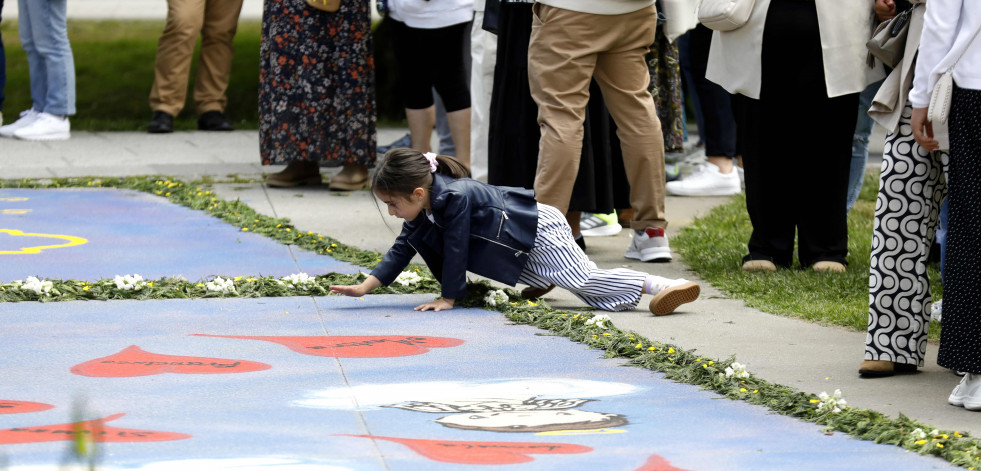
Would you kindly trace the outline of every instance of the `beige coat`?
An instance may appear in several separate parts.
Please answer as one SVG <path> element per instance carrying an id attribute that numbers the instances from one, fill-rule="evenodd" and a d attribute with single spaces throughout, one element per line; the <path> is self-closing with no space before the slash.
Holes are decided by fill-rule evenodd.
<path id="1" fill-rule="evenodd" d="M 867 85 L 884 77 L 884 70 L 881 64 L 870 70 L 866 64 L 867 49 L 865 45 L 872 32 L 874 17 L 874 0 L 815 0 L 821 36 L 827 91 L 829 97 L 861 92 Z M 758 99 L 760 94 L 762 68 L 761 61 L 763 32 L 770 0 L 756 0 L 749 22 L 734 31 L 714 33 L 711 46 L 706 77 L 731 92 Z"/>
<path id="2" fill-rule="evenodd" d="M 897 131 L 902 112 L 907 103 L 912 85 L 915 68 L 915 59 L 919 46 L 924 18 L 925 6 L 918 6 L 911 15 L 909 30 L 903 58 L 886 78 L 873 100 L 869 113 L 875 122 L 888 131 L 893 133 Z M 939 123 L 932 123 L 935 138 L 940 144 L 941 149 L 949 149 L 946 125 Z M 926 3 L 919 0 L 912 3 Z"/>

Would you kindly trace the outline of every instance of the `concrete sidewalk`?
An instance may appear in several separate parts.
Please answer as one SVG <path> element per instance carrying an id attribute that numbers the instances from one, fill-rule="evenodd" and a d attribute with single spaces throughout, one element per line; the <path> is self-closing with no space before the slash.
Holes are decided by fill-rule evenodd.
<path id="1" fill-rule="evenodd" d="M 935 427 L 981 434 L 979 415 L 946 404 L 946 398 L 959 378 L 936 365 L 936 344 L 929 345 L 927 365 L 918 374 L 871 380 L 860 379 L 856 372 L 863 355 L 865 333 L 823 326 L 768 314 L 746 307 L 740 299 L 729 299 L 705 283 L 700 300 L 684 306 L 676 315 L 655 318 L 643 309 L 611 315 L 618 327 L 635 331 L 651 339 L 674 343 L 708 358 L 725 359 L 733 355 L 756 376 L 812 393 L 840 389 L 851 406 L 876 410 L 894 417 L 900 413 Z M 219 179 L 231 175 L 259 179 L 263 172 L 274 172 L 280 168 L 259 166 L 257 131 L 239 131 L 228 133 L 180 132 L 169 135 L 150 135 L 143 133 L 74 133 L 70 141 L 39 143 L 0 139 L 0 179 L 82 176 L 168 175 L 187 180 L 209 175 Z M 290 218 L 298 228 L 326 234 L 356 247 L 382 252 L 390 246 L 400 227 L 399 221 L 382 215 L 367 191 L 336 193 L 323 188 L 271 189 L 257 183 L 215 184 L 216 193 L 228 200 L 240 199 L 262 214 Z M 629 239 L 625 232 L 619 236 L 589 239 L 589 255 L 601 268 L 628 267 L 670 277 L 698 278 L 682 263 L 644 264 L 622 257 Z M 672 234 L 726 198 L 669 198 L 666 203 Z M 563 290 L 557 290 L 546 298 L 556 308 L 580 308 L 581 303 Z M 381 129 L 378 143 L 387 143 L 403 135 L 404 129 Z M 325 169 L 331 175 L 336 169 Z"/>

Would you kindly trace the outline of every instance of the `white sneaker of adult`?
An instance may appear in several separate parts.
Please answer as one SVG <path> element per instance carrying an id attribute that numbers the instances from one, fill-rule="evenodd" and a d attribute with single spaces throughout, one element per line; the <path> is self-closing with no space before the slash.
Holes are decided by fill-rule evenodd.
<path id="1" fill-rule="evenodd" d="M 19 119 L 14 122 L 4 126 L 0 127 L 0 136 L 5 137 L 13 137 L 14 132 L 21 128 L 22 128 L 31 124 L 35 121 L 40 113 L 31 108 L 20 113 Z"/>
<path id="2" fill-rule="evenodd" d="M 662 228 L 650 227 L 641 232 L 631 231 L 631 243 L 626 250 L 625 257 L 640 260 L 644 262 L 669 262 L 672 258 L 667 236 Z"/>
<path id="3" fill-rule="evenodd" d="M 974 411 L 981 411 L 981 375 L 968 373 L 963 376 L 960 382 L 954 389 L 948 398 L 948 402 L 952 405 L 962 407 Z"/>
<path id="4" fill-rule="evenodd" d="M 705 163 L 697 168 L 693 174 L 681 180 L 666 183 L 666 190 L 668 194 L 678 196 L 721 196 L 738 194 L 742 191 L 738 174 L 735 170 L 725 174 L 721 173 L 718 166 L 711 163 Z"/>
<path id="5" fill-rule="evenodd" d="M 14 131 L 13 137 L 24 140 L 38 141 L 45 140 L 66 140 L 70 138 L 70 123 L 67 117 L 64 118 L 47 113 L 41 111 L 33 122 L 28 125 Z"/>

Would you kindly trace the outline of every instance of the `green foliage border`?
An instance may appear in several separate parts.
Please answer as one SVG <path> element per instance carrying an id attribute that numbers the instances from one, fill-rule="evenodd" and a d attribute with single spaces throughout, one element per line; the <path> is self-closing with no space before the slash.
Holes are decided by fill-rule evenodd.
<path id="1" fill-rule="evenodd" d="M 522 299 L 516 290 L 504 290 L 512 301 L 491 307 L 483 299 L 496 288 L 483 281 L 470 284 L 467 297 L 457 303 L 461 306 L 496 310 L 515 323 L 530 325 L 605 352 L 603 357 L 626 359 L 628 365 L 663 373 L 666 378 L 710 390 L 728 398 L 766 407 L 775 412 L 823 426 L 825 434 L 839 432 L 883 444 L 892 444 L 920 454 L 937 456 L 957 465 L 973 470 L 981 461 L 981 442 L 965 433 L 937 429 L 901 415 L 895 420 L 875 411 L 848 407 L 837 413 L 818 408 L 821 398 L 751 376 L 740 378 L 723 374 L 736 358 L 722 360 L 705 358 L 676 345 L 654 342 L 634 332 L 621 330 L 609 323 L 586 323 L 595 316 L 591 313 L 553 310 L 546 303 Z M 380 262 L 380 254 L 347 246 L 327 236 L 298 230 L 287 219 L 262 216 L 240 201 L 227 201 L 217 197 L 210 188 L 211 180 L 187 183 L 171 178 L 151 177 L 0 180 L 0 188 L 114 188 L 135 190 L 167 198 L 170 202 L 205 212 L 238 227 L 244 232 L 255 232 L 279 241 L 369 268 Z M 111 278 L 90 282 L 74 280 L 53 280 L 49 295 L 40 295 L 5 284 L 0 285 L 0 302 L 136 299 L 204 298 L 215 297 L 318 296 L 330 295 L 329 284 L 358 282 L 365 274 L 345 275 L 332 273 L 315 277 L 312 283 L 291 289 L 272 277 L 227 277 L 235 280 L 235 291 L 224 294 L 208 290 L 203 281 L 193 282 L 180 278 L 153 279 L 137 290 L 120 290 Z M 373 293 L 437 293 L 440 287 L 424 267 L 410 266 L 423 276 L 423 282 L 409 286 L 393 285 Z M 249 182 L 235 179 L 236 183 Z"/>

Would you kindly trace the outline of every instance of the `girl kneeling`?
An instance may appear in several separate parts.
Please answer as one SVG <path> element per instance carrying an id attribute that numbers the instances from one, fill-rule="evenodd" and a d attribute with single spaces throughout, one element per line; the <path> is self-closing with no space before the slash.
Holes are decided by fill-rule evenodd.
<path id="1" fill-rule="evenodd" d="M 635 308 L 643 294 L 654 294 L 648 308 L 656 315 L 670 314 L 678 306 L 695 300 L 701 291 L 698 284 L 682 279 L 670 279 L 628 269 L 599 270 L 576 244 L 564 215 L 553 207 L 536 202 L 532 190 L 493 186 L 467 178 L 468 169 L 454 158 L 399 147 L 388 152 L 372 179 L 372 191 L 388 208 L 389 213 L 406 221 L 393 246 L 363 283 L 358 285 L 330 286 L 332 292 L 358 297 L 380 286 L 391 284 L 417 252 L 442 285 L 442 298 L 419 306 L 415 310 L 449 310 L 466 292 L 466 271 L 512 286 L 518 283 L 540 288 L 556 285 L 570 291 L 589 306 L 608 311 L 621 311 Z"/>

